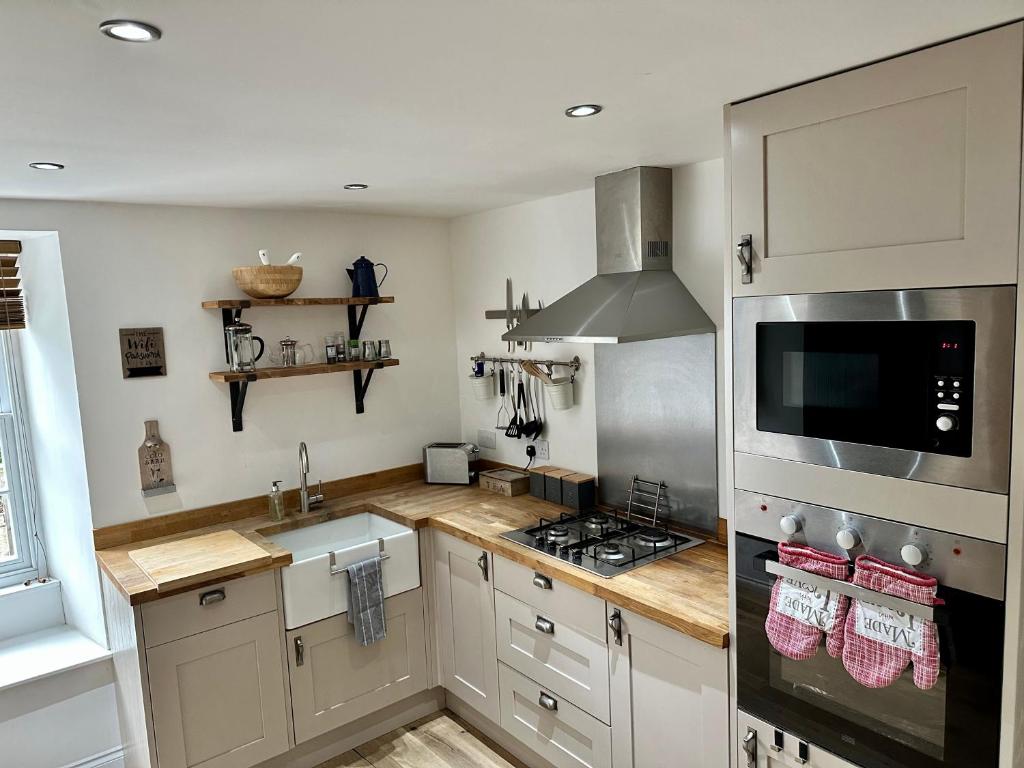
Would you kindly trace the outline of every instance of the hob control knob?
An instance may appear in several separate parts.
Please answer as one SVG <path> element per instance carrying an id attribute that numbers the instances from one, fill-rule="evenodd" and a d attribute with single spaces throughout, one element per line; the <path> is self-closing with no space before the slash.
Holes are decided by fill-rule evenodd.
<path id="1" fill-rule="evenodd" d="M 921 564 L 926 558 L 926 551 L 919 546 L 914 544 L 906 544 L 901 549 L 901 557 L 904 562 L 911 567 L 915 567 Z"/>
<path id="2" fill-rule="evenodd" d="M 857 547 L 860 543 L 861 539 L 857 530 L 847 527 L 838 531 L 836 535 L 836 541 L 839 547 L 845 550 L 851 550 Z"/>
<path id="3" fill-rule="evenodd" d="M 798 532 L 802 527 L 802 523 L 799 517 L 792 515 L 787 515 L 780 519 L 779 525 L 782 532 L 787 535 L 792 535 Z"/>
<path id="4" fill-rule="evenodd" d="M 941 415 L 936 420 L 935 425 L 938 430 L 942 432 L 948 432 L 956 428 L 957 423 L 955 417 L 948 415 Z"/>

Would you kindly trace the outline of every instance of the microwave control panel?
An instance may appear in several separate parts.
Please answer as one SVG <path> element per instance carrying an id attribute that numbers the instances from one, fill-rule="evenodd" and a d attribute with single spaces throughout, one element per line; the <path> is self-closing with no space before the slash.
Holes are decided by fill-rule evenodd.
<path id="1" fill-rule="evenodd" d="M 961 323 L 941 323 L 942 330 L 932 342 L 932 352 L 929 356 L 931 372 L 930 402 L 931 438 L 934 452 L 950 455 L 971 456 L 972 439 L 974 344 L 973 324 Z"/>

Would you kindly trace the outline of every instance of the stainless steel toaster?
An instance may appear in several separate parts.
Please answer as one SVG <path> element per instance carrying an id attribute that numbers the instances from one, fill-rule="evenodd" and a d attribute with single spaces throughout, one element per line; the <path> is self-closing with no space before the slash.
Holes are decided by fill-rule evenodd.
<path id="1" fill-rule="evenodd" d="M 423 460 L 425 479 L 427 483 L 451 484 L 470 484 L 477 479 L 477 461 L 479 457 L 479 447 L 470 443 L 434 442 L 423 447 Z"/>

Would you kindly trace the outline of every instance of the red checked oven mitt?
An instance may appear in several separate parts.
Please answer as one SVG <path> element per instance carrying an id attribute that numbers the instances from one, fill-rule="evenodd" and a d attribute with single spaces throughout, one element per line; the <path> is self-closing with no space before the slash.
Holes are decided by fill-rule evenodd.
<path id="1" fill-rule="evenodd" d="M 847 598 L 789 578 L 778 577 L 772 589 L 769 611 L 765 624 L 766 634 L 773 647 L 783 655 L 794 660 L 802 660 L 814 657 L 823 634 L 827 636 L 826 649 L 836 659 L 842 654 L 844 628 L 848 604 Z M 782 542 L 778 546 L 779 563 L 833 579 L 847 581 L 849 562 L 846 558 L 817 550 L 806 546 Z"/>
<path id="2" fill-rule="evenodd" d="M 899 678 L 912 659 L 913 663 L 913 681 L 918 688 L 926 690 L 935 685 L 939 672 L 939 646 L 936 626 L 933 622 L 860 600 L 853 600 L 846 621 L 846 641 L 842 656 L 844 665 L 853 678 L 867 687 L 878 688 L 889 686 Z M 935 578 L 863 554 L 856 559 L 853 583 L 881 593 L 891 595 L 925 605 L 942 603 L 936 598 L 937 582 Z"/>

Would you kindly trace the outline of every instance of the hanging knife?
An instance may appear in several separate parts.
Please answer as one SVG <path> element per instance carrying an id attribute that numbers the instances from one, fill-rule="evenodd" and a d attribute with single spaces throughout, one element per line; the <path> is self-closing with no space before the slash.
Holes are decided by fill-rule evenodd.
<path id="1" fill-rule="evenodd" d="M 528 293 L 524 293 L 523 298 L 521 319 L 524 321 L 528 319 L 530 314 Z M 532 351 L 532 342 L 524 342 L 524 346 L 527 351 Z"/>
<path id="2" fill-rule="evenodd" d="M 527 295 L 524 293 L 518 312 L 518 323 L 522 323 L 526 318 L 525 308 L 527 301 Z M 517 345 L 521 347 L 525 350 L 526 346 L 527 346 L 525 341 L 517 341 Z"/>
<path id="3" fill-rule="evenodd" d="M 507 331 L 511 331 L 513 327 L 513 296 L 511 278 L 506 278 L 506 323 Z M 513 350 L 513 342 L 509 341 L 507 345 L 507 350 L 512 353 Z"/>

